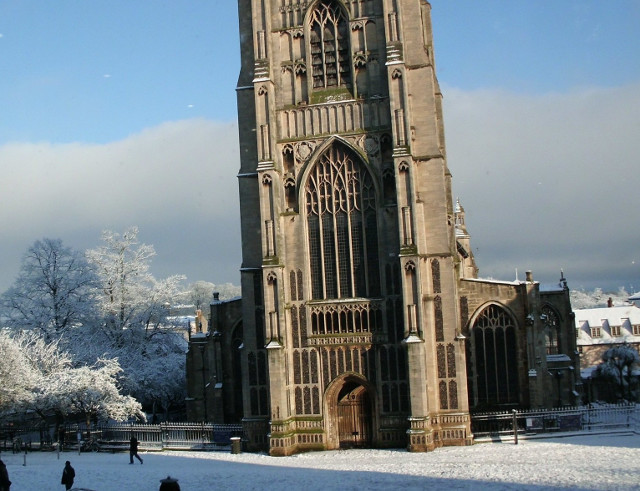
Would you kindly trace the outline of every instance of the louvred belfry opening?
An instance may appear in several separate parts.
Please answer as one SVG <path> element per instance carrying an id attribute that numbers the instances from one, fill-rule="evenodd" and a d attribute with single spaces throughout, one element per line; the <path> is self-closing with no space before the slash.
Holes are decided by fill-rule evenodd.
<path id="1" fill-rule="evenodd" d="M 313 89 L 319 89 L 342 86 L 347 87 L 351 84 L 351 76 L 349 46 L 349 28 L 344 10 L 340 6 L 337 2 L 330 0 L 321 0 L 311 14 L 310 23 L 310 43 L 311 61 L 313 73 Z"/>

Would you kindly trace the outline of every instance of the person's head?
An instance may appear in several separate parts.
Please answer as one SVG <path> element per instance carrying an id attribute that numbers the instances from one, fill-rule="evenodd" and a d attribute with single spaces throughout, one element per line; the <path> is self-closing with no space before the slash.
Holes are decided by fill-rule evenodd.
<path id="1" fill-rule="evenodd" d="M 66 461 L 65 465 L 68 466 L 70 466 L 70 464 L 71 466 L 70 461 Z"/>

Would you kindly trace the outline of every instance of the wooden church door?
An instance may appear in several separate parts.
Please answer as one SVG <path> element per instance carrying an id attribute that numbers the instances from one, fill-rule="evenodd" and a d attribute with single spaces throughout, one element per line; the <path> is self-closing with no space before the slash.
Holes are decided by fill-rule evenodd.
<path id="1" fill-rule="evenodd" d="M 371 440 L 371 408 L 368 394 L 366 390 L 363 386 L 359 385 L 355 387 L 347 385 L 339 395 L 337 408 L 338 416 L 338 427 L 340 448 L 365 447 L 370 446 Z"/>

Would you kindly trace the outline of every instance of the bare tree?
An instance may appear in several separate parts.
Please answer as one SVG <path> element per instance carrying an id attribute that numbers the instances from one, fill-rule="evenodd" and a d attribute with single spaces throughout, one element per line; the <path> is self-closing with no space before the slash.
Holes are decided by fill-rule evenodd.
<path id="1" fill-rule="evenodd" d="M 92 322 L 95 311 L 93 292 L 97 278 L 92 267 L 86 260 L 83 254 L 63 245 L 62 240 L 45 238 L 35 242 L 28 250 L 23 258 L 19 274 L 14 284 L 0 297 L 0 308 L 5 326 L 21 329 L 32 329 L 37 331 L 48 341 L 55 339 L 71 327 Z"/>

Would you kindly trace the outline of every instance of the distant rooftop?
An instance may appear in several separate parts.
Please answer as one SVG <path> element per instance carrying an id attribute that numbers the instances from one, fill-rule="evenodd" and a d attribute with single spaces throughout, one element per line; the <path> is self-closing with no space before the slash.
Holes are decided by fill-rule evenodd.
<path id="1" fill-rule="evenodd" d="M 609 325 L 618 326 L 623 324 L 624 320 L 628 319 L 631 324 L 640 324 L 640 308 L 630 304 L 629 305 L 609 307 L 605 307 L 586 309 L 574 309 L 576 327 L 579 328 L 584 322 L 588 322 L 590 327 L 602 326 L 605 320 Z"/>

